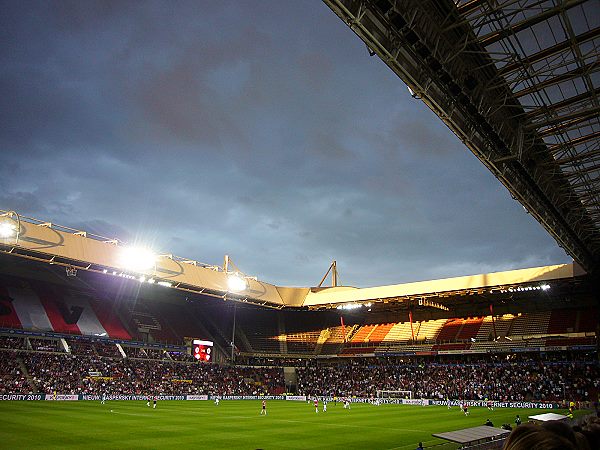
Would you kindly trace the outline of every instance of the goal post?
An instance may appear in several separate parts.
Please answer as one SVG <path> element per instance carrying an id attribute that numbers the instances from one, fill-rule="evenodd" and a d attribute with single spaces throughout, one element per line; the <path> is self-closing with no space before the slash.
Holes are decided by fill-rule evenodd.
<path id="1" fill-rule="evenodd" d="M 413 398 L 412 391 L 408 390 L 377 390 L 377 398 L 382 399 L 386 398 L 393 399 L 391 398 L 398 399 L 407 399 L 405 398 L 411 399 Z"/>

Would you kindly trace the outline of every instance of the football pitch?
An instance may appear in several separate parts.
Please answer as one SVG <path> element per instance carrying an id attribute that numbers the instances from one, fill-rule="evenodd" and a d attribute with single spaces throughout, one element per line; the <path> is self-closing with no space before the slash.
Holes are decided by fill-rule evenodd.
<path id="1" fill-rule="evenodd" d="M 504 423 L 514 424 L 515 415 L 519 414 L 525 423 L 528 416 L 548 412 L 540 409 L 497 409 L 491 412 L 484 408 L 471 408 L 471 414 L 467 418 L 456 406 L 449 410 L 444 406 L 427 406 L 353 404 L 349 411 L 340 404 L 329 403 L 327 412 L 316 413 L 311 403 L 287 401 L 267 401 L 267 416 L 260 415 L 261 401 L 222 401 L 218 407 L 211 401 L 159 401 L 155 410 L 140 401 L 108 401 L 103 405 L 96 401 L 58 402 L 45 401 L 33 402 L 0 402 L 0 448 L 21 449 L 184 449 L 189 448 L 212 449 L 399 449 L 413 450 L 420 440 L 427 447 L 445 442 L 432 437 L 432 433 L 449 431 L 482 425 L 489 417 L 497 428 Z M 456 449 L 458 445 L 452 444 L 435 449 Z"/>

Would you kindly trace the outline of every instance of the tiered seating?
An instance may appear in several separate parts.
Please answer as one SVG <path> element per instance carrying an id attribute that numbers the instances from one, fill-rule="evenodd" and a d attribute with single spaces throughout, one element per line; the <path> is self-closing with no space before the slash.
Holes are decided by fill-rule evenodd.
<path id="1" fill-rule="evenodd" d="M 443 350 L 464 350 L 469 348 L 470 344 L 468 343 L 447 343 L 443 344 L 437 344 L 432 346 L 432 350 L 434 351 Z"/>
<path id="2" fill-rule="evenodd" d="M 502 338 L 507 336 L 514 322 L 515 316 L 511 314 L 506 314 L 495 318 L 495 324 L 496 336 Z"/>
<path id="3" fill-rule="evenodd" d="M 386 352 L 412 352 L 417 353 L 424 352 L 428 352 L 432 351 L 433 344 L 398 344 L 385 347 L 380 347 L 376 350 L 382 350 Z"/>
<path id="4" fill-rule="evenodd" d="M 22 337 L 4 336 L 0 336 L 0 348 L 11 349 L 18 349 L 25 348 L 25 339 Z"/>
<path id="5" fill-rule="evenodd" d="M 354 344 L 362 344 L 369 341 L 366 340 L 377 325 L 373 324 L 367 324 L 369 325 L 364 325 L 360 327 L 360 328 L 352 338 L 351 343 Z"/>
<path id="6" fill-rule="evenodd" d="M 114 304 L 113 304 L 108 300 L 92 299 L 90 303 L 96 315 L 102 324 L 109 337 L 116 339 L 131 340 L 132 337 L 121 321 L 118 315 Z"/>
<path id="7" fill-rule="evenodd" d="M 288 353 L 294 354 L 299 353 L 313 353 L 317 344 L 318 339 L 320 334 L 320 330 L 316 331 L 312 331 L 301 333 L 290 333 L 286 334 L 286 339 L 287 343 Z"/>
<path id="8" fill-rule="evenodd" d="M 65 287 L 38 281 L 30 281 L 14 278 L 7 278 L 2 280 L 0 288 L 0 326 L 10 328 L 21 328 L 30 330 L 49 331 L 65 334 L 86 335 L 105 335 L 113 338 L 126 339 L 132 338 L 125 330 L 119 320 L 110 310 L 108 304 L 94 300 L 92 293 L 67 289 Z"/>
<path id="9" fill-rule="evenodd" d="M 31 392 L 29 384 L 25 376 L 22 371 L 19 361 L 12 352 L 0 352 L 0 394 L 5 394 L 19 392 Z"/>
<path id="10" fill-rule="evenodd" d="M 13 304 L 12 299 L 6 286 L 0 284 L 0 327 L 18 329 L 22 328 L 22 326 L 15 309 Z"/>
<path id="11" fill-rule="evenodd" d="M 369 337 L 369 341 L 374 344 L 378 344 L 381 343 L 391 329 L 395 324 L 393 323 L 389 323 L 385 324 L 378 324 Z"/>
<path id="12" fill-rule="evenodd" d="M 483 316 L 478 318 L 469 318 L 465 320 L 462 328 L 459 332 L 457 336 L 457 340 L 462 340 L 469 341 L 476 336 L 481 326 L 483 321 Z"/>
<path id="13" fill-rule="evenodd" d="M 28 338 L 33 351 L 40 351 L 55 352 L 64 351 L 60 347 L 59 341 L 55 339 L 46 339 Z"/>
<path id="14" fill-rule="evenodd" d="M 341 354 L 348 355 L 370 354 L 375 352 L 375 348 L 373 347 L 348 347 L 343 350 Z"/>
<path id="15" fill-rule="evenodd" d="M 492 319 L 492 315 L 484 317 L 481 325 L 475 336 L 474 336 L 477 342 L 482 341 L 492 341 L 494 338 L 494 326 Z"/>
<path id="16" fill-rule="evenodd" d="M 545 344 L 547 347 L 568 346 L 595 346 L 596 342 L 595 338 L 591 337 L 576 337 L 574 338 L 547 339 Z"/>
<path id="17" fill-rule="evenodd" d="M 411 322 L 403 322 L 394 324 L 382 341 L 383 344 L 387 344 L 406 343 L 412 341 L 412 330 L 417 328 L 417 324 L 413 324 L 411 328 Z"/>
<path id="18" fill-rule="evenodd" d="M 144 359 L 148 358 L 148 356 L 144 348 L 123 345 L 122 347 L 124 351 L 128 358 L 144 358 Z"/>
<path id="19" fill-rule="evenodd" d="M 242 328 L 245 335 L 251 347 L 250 351 L 265 353 L 280 353 L 279 339 L 283 339 L 278 330 L 278 323 L 276 315 L 270 311 L 262 311 L 250 310 L 238 310 L 238 327 Z M 236 340 L 237 345 L 243 344 Z"/>
<path id="20" fill-rule="evenodd" d="M 597 309 L 591 309 L 589 310 L 579 311 L 579 323 L 577 331 L 580 332 L 595 332 L 597 328 L 599 319 L 599 314 Z"/>
<path id="21" fill-rule="evenodd" d="M 281 315 L 285 329 L 285 333 L 288 353 L 294 354 L 301 353 L 307 353 L 314 354 L 317 347 L 317 342 L 322 331 L 330 327 L 333 320 L 339 320 L 338 316 L 324 315 L 313 312 L 297 311 Z"/>
<path id="22" fill-rule="evenodd" d="M 432 320 L 424 321 L 419 323 L 417 335 L 416 337 L 417 341 L 424 341 L 431 342 L 437 340 L 440 331 L 446 322 L 446 319 L 439 319 L 437 320 Z"/>
<path id="23" fill-rule="evenodd" d="M 556 310 L 551 312 L 548 328 L 548 333 L 552 334 L 569 333 L 575 332 L 577 316 L 577 310 Z"/>
<path id="24" fill-rule="evenodd" d="M 162 328 L 159 332 L 153 332 L 156 341 L 163 342 L 175 343 L 182 342 L 182 337 L 199 337 L 204 335 L 194 318 L 188 313 L 185 304 L 179 305 L 168 304 L 157 304 L 153 311 L 156 315 L 160 317 Z"/>
<path id="25" fill-rule="evenodd" d="M 456 319 L 449 319 L 444 325 L 440 331 L 438 335 L 436 340 L 440 342 L 446 342 L 455 340 L 460 329 L 464 323 L 463 319 L 458 318 Z"/>
<path id="26" fill-rule="evenodd" d="M 164 320 L 159 319 L 160 315 L 159 314 L 149 310 L 149 307 L 145 306 L 136 305 L 136 309 L 130 309 L 128 312 L 133 328 L 139 332 L 142 337 L 149 336 L 149 340 L 154 342 L 171 343 L 181 343 L 182 338 L 173 333 Z"/>
<path id="27" fill-rule="evenodd" d="M 145 351 L 146 354 L 149 359 L 158 359 L 160 360 L 165 359 L 169 359 L 169 357 L 166 351 L 162 349 L 146 348 Z"/>
<path id="28" fill-rule="evenodd" d="M 543 312 L 536 312 L 519 315 L 514 321 L 510 334 L 512 336 L 525 336 L 532 335 L 547 334 L 550 317 L 550 313 L 548 310 Z"/>
<path id="29" fill-rule="evenodd" d="M 339 352 L 340 348 L 344 343 L 345 335 L 344 333 L 348 331 L 347 327 L 338 326 L 334 327 L 331 327 L 328 329 L 329 333 L 324 343 L 323 341 L 322 347 L 321 354 L 335 354 Z"/>
<path id="30" fill-rule="evenodd" d="M 94 345 L 91 341 L 75 339 L 66 340 L 72 354 L 93 356 L 97 355 Z"/>
<path id="31" fill-rule="evenodd" d="M 106 357 L 122 357 L 122 356 L 117 347 L 115 343 L 95 341 L 94 345 L 98 355 Z"/>

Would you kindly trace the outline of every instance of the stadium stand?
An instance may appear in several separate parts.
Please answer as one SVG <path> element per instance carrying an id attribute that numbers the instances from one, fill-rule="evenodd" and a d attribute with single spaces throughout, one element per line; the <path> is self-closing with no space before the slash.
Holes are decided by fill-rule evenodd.
<path id="1" fill-rule="evenodd" d="M 576 328 L 577 314 L 577 310 L 566 310 L 556 311 L 556 310 L 551 312 L 551 314 L 548 326 L 548 333 L 553 334 L 561 333 L 574 332 Z"/>
<path id="2" fill-rule="evenodd" d="M 383 338 L 382 343 L 390 343 L 394 344 L 401 343 L 407 343 L 412 341 L 412 334 L 415 327 L 414 324 L 412 326 L 410 322 L 405 322 L 401 323 L 397 323 L 392 326 L 387 335 Z"/>
<path id="3" fill-rule="evenodd" d="M 276 314 L 274 311 L 266 311 L 261 314 L 261 311 L 254 309 L 239 309 L 237 315 L 239 322 L 237 330 L 236 341 L 238 346 L 247 351 L 261 353 L 280 353 L 280 339 L 285 338 L 279 332 Z"/>
<path id="4" fill-rule="evenodd" d="M 548 327 L 550 319 L 550 311 L 544 311 L 542 312 L 535 312 L 527 314 L 521 314 L 516 317 L 509 333 L 510 336 L 519 336 L 542 335 L 548 333 Z"/>
<path id="5" fill-rule="evenodd" d="M 500 400 L 564 400 L 564 396 L 585 400 L 599 394 L 598 365 L 586 352 L 595 350 L 598 315 L 594 308 L 571 307 L 564 309 L 499 309 L 503 314 L 453 317 L 448 313 L 416 315 L 412 327 L 405 310 L 392 315 L 406 319 L 389 323 L 390 314 L 344 313 L 345 326 L 336 311 L 275 310 L 209 298 L 190 301 L 182 296 L 148 299 L 132 290 L 109 294 L 99 290 L 57 286 L 12 277 L 1 277 L 0 282 L 0 312 L 1 392 L 122 393 L 142 394 L 155 393 L 242 395 L 260 393 L 274 394 L 284 392 L 286 381 L 283 368 L 292 369 L 297 378 L 290 386 L 298 394 L 374 395 L 376 389 L 410 390 L 417 396 L 454 396 L 477 400 L 485 396 Z M 190 356 L 189 337 L 214 340 L 216 357 L 211 364 L 200 364 Z M 561 385 L 558 380 L 570 380 L 568 385 Z M 459 355 L 466 350 L 479 353 Z"/>
<path id="6" fill-rule="evenodd" d="M 458 318 L 450 319 L 444 324 L 436 338 L 436 341 L 441 342 L 450 342 L 455 341 L 459 332 L 464 324 L 464 319 Z"/>
<path id="7" fill-rule="evenodd" d="M 598 328 L 599 324 L 599 314 L 598 309 L 588 309 L 584 310 L 578 310 L 577 331 L 580 332 L 596 332 Z"/>
<path id="8" fill-rule="evenodd" d="M 395 324 L 393 323 L 387 323 L 383 324 L 379 324 L 374 328 L 369 337 L 369 340 L 371 343 L 376 345 L 381 343 Z"/>
<path id="9" fill-rule="evenodd" d="M 431 342 L 436 340 L 439 333 L 442 328 L 447 321 L 444 319 L 440 319 L 436 320 L 430 320 L 418 323 L 418 331 L 416 335 L 417 341 Z"/>
<path id="10" fill-rule="evenodd" d="M 353 344 L 362 344 L 366 342 L 369 342 L 369 338 L 371 334 L 377 325 L 370 324 L 361 326 L 354 336 L 352 337 L 351 342 Z"/>
<path id="11" fill-rule="evenodd" d="M 458 333 L 456 337 L 457 340 L 464 340 L 469 341 L 476 336 L 481 326 L 483 321 L 483 316 L 478 318 L 469 318 L 465 320 L 462 327 Z"/>

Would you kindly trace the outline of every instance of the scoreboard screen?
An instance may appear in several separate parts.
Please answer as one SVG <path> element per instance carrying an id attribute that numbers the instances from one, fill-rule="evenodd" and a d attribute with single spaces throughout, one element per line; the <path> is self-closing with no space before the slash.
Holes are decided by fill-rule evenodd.
<path id="1" fill-rule="evenodd" d="M 193 342 L 193 356 L 196 360 L 204 362 L 210 362 L 212 358 L 213 342 L 204 340 L 194 339 Z"/>

